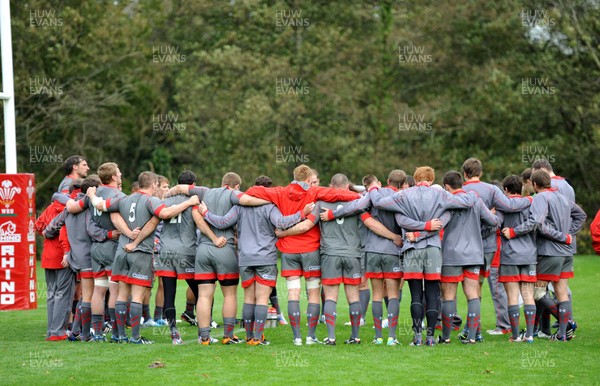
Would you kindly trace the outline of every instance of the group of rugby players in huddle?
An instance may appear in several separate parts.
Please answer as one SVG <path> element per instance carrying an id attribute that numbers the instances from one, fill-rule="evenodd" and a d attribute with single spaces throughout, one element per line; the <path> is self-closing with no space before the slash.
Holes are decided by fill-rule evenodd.
<path id="1" fill-rule="evenodd" d="M 287 281 L 288 317 L 295 345 L 336 345 L 335 332 L 339 286 L 343 284 L 349 307 L 351 335 L 345 344 L 361 344 L 359 333 L 370 300 L 362 295 L 371 287 L 373 298 L 371 304 L 375 334 L 372 344 L 398 345 L 397 332 L 403 283 L 408 281 L 414 346 L 448 344 L 457 314 L 457 287 L 460 282 L 467 300 L 466 326 L 458 336 L 463 344 L 481 342 L 481 289 L 495 256 L 499 263 L 497 278 L 506 294 L 503 307 L 496 306 L 498 319 L 508 316 L 511 342 L 533 342 L 534 337 L 563 341 L 572 339 L 575 329 L 568 281 L 573 275 L 574 236 L 581 228 L 587 216 L 575 203 L 574 191 L 565 179 L 555 175 L 549 162 L 539 159 L 522 176 L 508 175 L 498 186 L 480 181 L 483 171 L 481 161 L 471 157 L 463 163 L 462 170 L 445 172 L 440 185 L 434 184 L 435 174 L 431 166 L 418 167 L 411 178 L 403 170 L 391 170 L 385 187 L 373 174 L 363 177 L 362 186 L 353 186 L 344 174 L 333 175 L 329 187 L 320 187 L 317 172 L 304 164 L 294 168 L 294 180 L 286 187 L 273 187 L 270 177 L 260 176 L 246 192 L 240 192 L 241 178 L 235 173 L 225 173 L 220 188 L 197 187 L 195 173 L 183 171 L 172 189 L 152 171 L 139 174 L 138 190 L 127 196 L 121 190 L 121 173 L 116 163 L 103 163 L 95 176 L 87 176 L 88 167 L 85 158 L 76 155 L 66 160 L 66 174 L 52 203 L 36 221 L 36 229 L 45 236 L 41 267 L 46 269 L 48 300 L 48 340 L 106 341 L 103 331 L 112 331 L 111 342 L 142 344 L 154 343 L 141 336 L 142 317 L 149 319 L 148 297 L 156 275 L 161 279 L 165 318 L 174 344 L 183 344 L 176 322 L 175 303 L 177 280 L 187 280 L 190 310 L 196 305 L 199 344 L 210 345 L 219 341 L 211 336 L 212 310 L 217 280 L 222 292 L 223 344 L 267 345 L 264 330 L 278 274 L 278 250 L 281 256 L 281 275 Z M 246 331 L 245 341 L 233 334 L 237 319 L 237 290 L 240 279 L 245 293 L 241 318 Z M 303 276 L 308 303 L 306 340 L 302 340 L 300 301 Z M 316 332 L 320 319 L 326 324 L 327 337 L 319 341 Z M 555 316 L 558 330 L 551 334 L 547 315 Z M 71 311 L 78 326 L 66 330 Z M 436 340 L 434 335 L 440 314 L 442 334 Z M 526 329 L 519 331 L 522 303 Z M 82 292 L 76 307 L 72 306 L 78 286 Z M 111 327 L 104 329 L 106 311 Z M 381 333 L 387 327 L 387 343 Z"/>

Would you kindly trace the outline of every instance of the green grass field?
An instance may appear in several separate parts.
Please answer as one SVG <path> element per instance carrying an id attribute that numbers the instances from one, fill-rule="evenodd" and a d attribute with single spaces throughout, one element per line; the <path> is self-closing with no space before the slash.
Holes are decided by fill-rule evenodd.
<path id="1" fill-rule="evenodd" d="M 507 336 L 487 336 L 484 343 L 466 347 L 458 343 L 454 332 L 452 345 L 429 347 L 408 347 L 411 338 L 407 285 L 401 309 L 398 337 L 403 346 L 391 347 L 370 345 L 374 335 L 369 307 L 366 326 L 360 331 L 363 344 L 350 346 L 293 346 L 291 330 L 288 325 L 266 330 L 267 338 L 272 342 L 270 346 L 250 347 L 242 344 L 233 346 L 200 346 L 196 341 L 197 329 L 186 324 L 180 324 L 184 345 L 172 346 L 167 327 L 143 329 L 142 335 L 157 342 L 153 345 L 141 346 L 75 342 L 45 342 L 45 305 L 43 271 L 38 270 L 39 306 L 35 311 L 0 312 L 0 354 L 2 358 L 0 369 L 0 384 L 177 384 L 213 383 L 274 384 L 352 384 L 415 383 L 456 384 L 600 384 L 599 360 L 600 356 L 600 313 L 595 306 L 600 278 L 600 258 L 596 256 L 577 256 L 575 264 L 576 278 L 570 282 L 575 298 L 574 313 L 579 326 L 575 339 L 566 343 L 536 340 L 534 344 L 509 344 Z M 350 328 L 342 324 L 349 320 L 344 297 L 338 303 L 337 339 L 340 343 L 350 335 Z M 489 291 L 486 285 L 482 307 L 483 330 L 494 328 L 493 312 Z M 177 303 L 179 314 L 184 308 L 184 283 L 180 284 Z M 278 287 L 284 312 L 287 304 L 284 283 L 280 279 Z M 459 297 L 459 314 L 466 315 L 465 300 Z M 220 298 L 216 300 L 215 319 L 220 323 Z M 326 334 L 325 325 L 318 325 L 317 336 L 322 339 Z M 154 361 L 163 362 L 163 368 L 149 368 Z M 213 332 L 216 337 L 222 336 L 222 329 Z M 238 316 L 241 312 L 241 296 L 239 301 Z M 240 330 L 236 333 L 241 337 L 245 334 Z M 307 306 L 304 298 L 302 310 Z"/>

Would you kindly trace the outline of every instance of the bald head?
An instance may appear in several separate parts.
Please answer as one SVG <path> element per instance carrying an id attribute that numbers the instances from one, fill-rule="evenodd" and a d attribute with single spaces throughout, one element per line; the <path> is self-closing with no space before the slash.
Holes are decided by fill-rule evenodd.
<path id="1" fill-rule="evenodd" d="M 331 179 L 330 185 L 332 188 L 347 189 L 349 185 L 349 181 L 347 177 L 343 174 L 339 173 L 334 175 Z"/>

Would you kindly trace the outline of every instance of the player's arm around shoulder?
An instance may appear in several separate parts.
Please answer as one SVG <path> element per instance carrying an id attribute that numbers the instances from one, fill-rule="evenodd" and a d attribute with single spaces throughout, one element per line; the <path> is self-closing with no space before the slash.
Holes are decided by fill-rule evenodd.
<path id="1" fill-rule="evenodd" d="M 162 201 L 155 197 L 151 197 L 149 201 L 153 214 L 163 220 L 166 220 L 178 215 L 178 214 L 182 212 L 189 207 L 199 205 L 200 201 L 198 195 L 192 195 L 185 201 L 178 204 L 167 207 Z"/>
<path id="2" fill-rule="evenodd" d="M 198 205 L 198 210 L 207 222 L 219 229 L 225 229 L 229 228 L 233 226 L 239 221 L 240 213 L 240 206 L 236 205 L 232 206 L 228 212 L 224 216 L 220 216 L 210 212 L 203 202 Z"/>
<path id="3" fill-rule="evenodd" d="M 308 215 L 306 219 L 288 229 L 284 230 L 278 228 L 275 232 L 278 238 L 292 236 L 308 232 L 311 229 L 318 223 L 319 219 L 319 212 L 321 208 L 320 203 L 317 203 L 314 207 L 312 212 Z"/>

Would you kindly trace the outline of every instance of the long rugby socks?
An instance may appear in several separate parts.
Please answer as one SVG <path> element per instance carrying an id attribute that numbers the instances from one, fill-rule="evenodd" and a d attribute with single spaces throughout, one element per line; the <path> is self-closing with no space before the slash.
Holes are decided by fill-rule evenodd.
<path id="1" fill-rule="evenodd" d="M 255 309 L 256 304 L 243 303 L 242 316 L 246 333 L 246 340 L 252 339 L 254 336 Z"/>
<path id="2" fill-rule="evenodd" d="M 75 307 L 74 316 L 72 327 L 72 333 L 73 335 L 77 335 L 81 333 L 81 300 L 80 300 L 75 303 Z"/>
<path id="3" fill-rule="evenodd" d="M 328 338 L 331 340 L 335 340 L 335 331 L 336 313 L 337 303 L 332 300 L 325 300 L 323 311 L 325 316 L 327 329 L 328 333 Z"/>
<path id="4" fill-rule="evenodd" d="M 268 305 L 256 305 L 254 315 L 255 323 L 255 327 L 254 336 L 256 340 L 262 340 L 264 330 L 268 312 Z"/>
<path id="5" fill-rule="evenodd" d="M 315 338 L 316 331 L 316 327 L 317 327 L 320 314 L 320 304 L 309 303 L 307 308 L 308 330 L 308 337 Z"/>
<path id="6" fill-rule="evenodd" d="M 558 337 L 564 338 L 566 334 L 566 330 L 568 325 L 569 320 L 571 319 L 572 311 L 572 305 L 571 301 L 566 301 L 558 303 L 558 309 L 559 319 L 558 317 L 559 324 Z"/>
<path id="7" fill-rule="evenodd" d="M 148 321 L 150 318 L 150 308 L 149 304 L 143 304 L 142 307 L 142 316 L 144 320 L 144 322 Z M 131 314 L 131 310 L 130 308 L 130 312 Z"/>
<path id="8" fill-rule="evenodd" d="M 224 337 L 226 337 L 233 338 L 234 336 L 233 331 L 235 326 L 236 320 L 236 318 L 225 317 L 223 318 L 224 332 Z"/>
<path id="9" fill-rule="evenodd" d="M 366 315 L 371 296 L 371 293 L 369 288 L 362 290 L 359 291 L 359 297 L 361 305 L 361 314 L 364 319 L 364 315 Z"/>
<path id="10" fill-rule="evenodd" d="M 558 312 L 558 304 L 556 299 L 551 297 L 550 297 L 547 292 L 538 302 L 544 309 L 552 315 L 558 320 L 559 319 Z M 541 320 L 540 323 L 542 323 Z"/>
<path id="11" fill-rule="evenodd" d="M 468 338 L 470 340 L 475 340 L 477 335 L 477 331 L 480 323 L 480 299 L 478 298 L 468 300 L 468 304 L 467 323 L 469 329 Z"/>
<path id="12" fill-rule="evenodd" d="M 508 314 L 511 328 L 512 336 L 513 339 L 517 339 L 519 334 L 520 311 L 520 309 L 519 305 L 509 305 L 508 308 Z"/>
<path id="13" fill-rule="evenodd" d="M 104 320 L 104 315 L 102 314 L 92 314 L 91 317 L 92 327 L 94 330 L 94 335 L 97 336 L 102 336 L 103 334 Z"/>
<path id="14" fill-rule="evenodd" d="M 163 319 L 163 307 L 155 306 L 154 316 L 154 320 L 159 320 Z"/>
<path id="15" fill-rule="evenodd" d="M 115 308 L 108 308 L 108 313 L 110 317 L 111 323 L 112 335 L 116 337 L 118 336 L 118 329 L 116 319 L 116 313 Z"/>
<path id="16" fill-rule="evenodd" d="M 142 316 L 143 308 L 142 304 L 135 302 L 131 302 L 130 309 L 130 320 L 132 332 L 131 334 L 133 340 L 140 340 L 140 320 Z"/>
<path id="17" fill-rule="evenodd" d="M 91 318 L 91 303 L 89 302 L 82 302 L 81 305 L 81 315 L 82 333 L 83 339 L 87 339 L 86 340 L 90 338 Z"/>
<path id="18" fill-rule="evenodd" d="M 525 304 L 524 307 L 524 312 L 526 323 L 526 335 L 527 337 L 531 337 L 533 336 L 534 324 L 536 313 L 536 307 L 535 305 Z"/>
<path id="19" fill-rule="evenodd" d="M 399 313 L 399 299 L 391 298 L 393 299 L 389 299 L 388 310 L 388 319 L 389 337 L 396 338 L 396 332 L 398 323 Z"/>
<path id="20" fill-rule="evenodd" d="M 361 305 L 360 301 L 358 302 L 354 302 L 349 305 L 349 310 L 352 333 L 351 338 L 359 339 L 359 333 L 361 317 Z"/>
<path id="21" fill-rule="evenodd" d="M 375 338 L 382 338 L 382 328 L 383 310 L 383 306 L 381 301 L 373 301 L 372 304 L 372 311 L 374 323 L 375 331 Z M 389 312 L 389 308 L 388 306 L 388 310 Z"/>
<path id="22" fill-rule="evenodd" d="M 117 301 L 115 305 L 116 318 L 117 330 L 112 332 L 114 337 L 120 338 L 124 338 L 127 336 L 125 331 L 126 327 L 127 315 L 127 302 L 121 301 Z"/>
<path id="23" fill-rule="evenodd" d="M 452 322 L 454 317 L 456 313 L 456 300 L 442 300 L 442 339 L 445 340 L 450 339 L 450 336 L 452 328 Z"/>
<path id="24" fill-rule="evenodd" d="M 293 333 L 294 339 L 301 339 L 300 328 L 300 310 L 299 301 L 295 300 L 288 300 L 288 313 L 289 323 L 292 329 Z"/>

